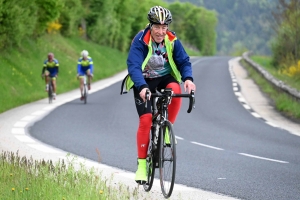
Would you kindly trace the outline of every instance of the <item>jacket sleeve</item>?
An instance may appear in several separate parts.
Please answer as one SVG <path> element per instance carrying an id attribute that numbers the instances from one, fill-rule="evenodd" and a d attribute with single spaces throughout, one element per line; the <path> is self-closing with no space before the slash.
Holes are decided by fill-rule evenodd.
<path id="1" fill-rule="evenodd" d="M 44 60 L 42 71 L 42 76 L 44 74 L 47 67 L 46 62 Z"/>
<path id="2" fill-rule="evenodd" d="M 143 42 L 139 40 L 143 32 L 139 32 L 134 38 L 130 48 L 127 60 L 127 64 L 128 72 L 134 84 L 138 91 L 140 91 L 144 88 L 147 88 L 148 86 L 142 74 L 142 65 L 147 55 L 148 49 L 148 48 Z"/>
<path id="3" fill-rule="evenodd" d="M 56 65 L 55 63 L 55 69 L 57 75 L 59 72 L 59 63 L 56 59 L 55 61 Z"/>
<path id="4" fill-rule="evenodd" d="M 81 63 L 80 59 L 78 59 L 77 66 L 77 74 L 79 74 L 80 73 Z"/>
<path id="5" fill-rule="evenodd" d="M 90 71 L 92 75 L 93 73 L 93 61 L 91 57 L 89 63 L 90 67 Z"/>
<path id="6" fill-rule="evenodd" d="M 189 57 L 179 39 L 178 39 L 174 41 L 173 59 L 182 77 L 182 81 L 189 80 L 193 81 L 192 70 L 192 66 L 190 61 L 190 57 Z"/>

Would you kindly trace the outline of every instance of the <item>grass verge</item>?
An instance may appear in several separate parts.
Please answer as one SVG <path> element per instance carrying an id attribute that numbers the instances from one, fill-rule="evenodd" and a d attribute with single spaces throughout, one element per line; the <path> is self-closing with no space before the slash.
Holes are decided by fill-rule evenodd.
<path id="1" fill-rule="evenodd" d="M 2 152 L 0 156 L 0 163 L 1 167 L 0 178 L 0 199 L 23 200 L 31 200 L 36 199 L 51 200 L 55 199 L 60 200 L 84 200 L 91 199 L 106 200 L 108 199 L 113 200 L 138 199 L 136 189 L 131 194 L 129 188 L 120 184 L 116 186 L 112 186 L 111 179 L 103 178 L 100 172 L 93 168 L 88 170 L 81 164 L 79 170 L 77 170 L 74 164 L 74 158 L 67 157 L 71 159 L 66 161 L 62 160 L 56 163 L 52 163 L 51 161 L 36 161 L 31 158 L 21 157 L 17 153 L 7 152 Z"/>
<path id="2" fill-rule="evenodd" d="M 296 89 L 300 91 L 300 78 L 298 77 L 292 77 L 285 74 L 281 73 L 279 69 L 278 69 L 271 65 L 272 58 L 267 56 L 259 56 L 255 55 L 257 56 L 251 56 L 251 59 L 255 62 L 259 64 L 261 66 L 271 74 L 277 79 L 282 81 L 284 82 L 291 87 Z"/>
<path id="3" fill-rule="evenodd" d="M 1 62 L 0 85 L 2 86 L 0 102 L 0 113 L 15 107 L 47 97 L 47 93 L 44 91 L 45 87 L 45 81 L 41 78 L 41 74 L 44 61 L 47 57 L 48 52 L 53 52 L 60 65 L 59 74 L 57 81 L 57 93 L 60 94 L 74 89 L 79 88 L 79 82 L 76 77 L 77 71 L 77 61 L 80 55 L 80 52 L 84 49 L 88 50 L 90 55 L 93 59 L 94 65 L 94 75 L 93 82 L 113 75 L 121 71 L 126 69 L 126 63 L 127 53 L 122 53 L 117 50 L 98 45 L 84 40 L 80 38 L 65 38 L 57 34 L 58 35 L 46 35 L 36 40 L 23 41 L 22 47 L 1 52 L 0 57 Z M 80 96 L 79 89 L 78 90 L 78 97 Z"/>
<path id="4" fill-rule="evenodd" d="M 292 120 L 297 121 L 295 122 L 300 122 L 300 102 L 283 91 L 280 90 L 274 86 L 252 67 L 246 61 L 242 60 L 241 65 L 247 70 L 249 77 L 255 81 L 255 82 L 259 87 L 261 91 L 267 95 L 276 109 L 278 111 L 285 116 Z M 267 60 L 258 62 L 256 58 L 252 60 L 254 61 L 261 65 L 266 70 L 277 78 L 280 78 L 278 77 L 277 77 L 271 71 L 269 67 L 262 64 L 264 62 L 268 62 L 266 61 Z"/>

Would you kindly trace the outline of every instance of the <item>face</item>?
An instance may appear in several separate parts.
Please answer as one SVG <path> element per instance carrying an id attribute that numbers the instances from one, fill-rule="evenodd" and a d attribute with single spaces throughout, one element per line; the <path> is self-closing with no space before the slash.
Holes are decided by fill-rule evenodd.
<path id="1" fill-rule="evenodd" d="M 155 42 L 160 43 L 163 41 L 165 36 L 168 29 L 168 25 L 154 24 L 153 23 L 151 30 L 151 35 Z"/>
<path id="2" fill-rule="evenodd" d="M 53 61 L 54 55 L 51 53 L 49 53 L 48 56 L 48 61 L 51 61 L 49 62 Z"/>

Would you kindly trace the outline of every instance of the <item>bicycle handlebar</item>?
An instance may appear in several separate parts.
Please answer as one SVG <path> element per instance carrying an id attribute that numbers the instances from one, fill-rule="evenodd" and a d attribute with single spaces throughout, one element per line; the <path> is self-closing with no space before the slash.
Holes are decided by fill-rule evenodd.
<path id="1" fill-rule="evenodd" d="M 195 93 L 193 89 L 190 94 L 176 94 L 170 93 L 173 91 L 168 88 L 167 88 L 161 93 L 153 93 L 152 92 L 151 97 L 178 97 L 176 98 L 180 97 L 189 98 L 189 106 L 187 112 L 188 113 L 190 113 L 195 106 Z M 150 92 L 148 89 L 146 92 L 145 98 L 148 99 L 149 99 Z M 147 103 L 145 103 L 145 108 L 147 107 Z"/>

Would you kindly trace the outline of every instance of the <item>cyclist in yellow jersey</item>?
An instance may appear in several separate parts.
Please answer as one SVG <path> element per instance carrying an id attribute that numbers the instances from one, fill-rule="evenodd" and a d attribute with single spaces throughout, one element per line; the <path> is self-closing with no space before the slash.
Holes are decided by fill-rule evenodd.
<path id="1" fill-rule="evenodd" d="M 59 68 L 59 64 L 58 60 L 54 58 L 54 54 L 52 53 L 48 53 L 47 58 L 44 62 L 43 65 L 42 73 L 42 77 L 45 78 L 46 87 L 45 90 L 48 91 L 48 81 L 51 77 L 53 85 L 53 98 L 55 101 L 56 95 L 56 91 L 57 87 L 56 82 L 56 77 L 58 76 Z"/>
<path id="2" fill-rule="evenodd" d="M 80 90 L 81 96 L 80 100 L 82 100 L 84 99 L 83 94 L 83 83 L 84 85 L 83 76 L 86 74 L 88 77 L 88 88 L 90 91 L 91 87 L 91 80 L 93 76 L 93 61 L 89 54 L 87 50 L 83 50 L 81 53 L 81 57 L 78 59 L 77 68 L 77 76 L 80 80 Z"/>

